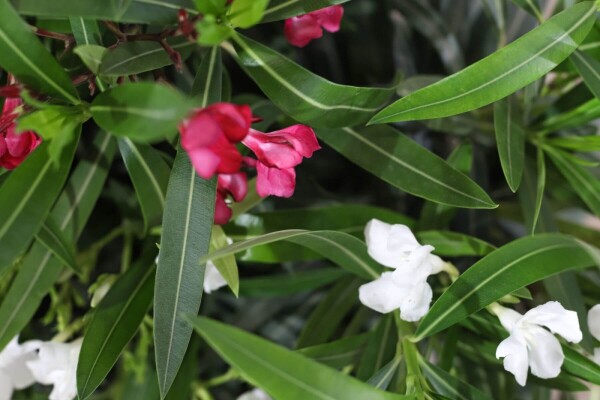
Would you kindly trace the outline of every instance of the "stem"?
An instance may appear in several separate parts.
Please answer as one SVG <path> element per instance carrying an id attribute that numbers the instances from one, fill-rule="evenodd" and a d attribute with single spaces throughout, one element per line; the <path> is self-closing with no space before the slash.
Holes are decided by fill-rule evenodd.
<path id="1" fill-rule="evenodd" d="M 231 369 L 230 368 L 227 372 L 221 375 L 211 379 L 207 381 L 203 384 L 203 387 L 212 387 L 224 384 L 233 380 L 239 379 L 239 375 L 235 370 Z"/>

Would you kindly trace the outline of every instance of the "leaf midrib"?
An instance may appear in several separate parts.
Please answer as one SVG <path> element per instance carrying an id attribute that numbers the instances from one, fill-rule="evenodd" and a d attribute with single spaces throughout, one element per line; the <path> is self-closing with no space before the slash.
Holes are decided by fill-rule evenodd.
<path id="1" fill-rule="evenodd" d="M 94 105 L 89 109 L 93 112 L 109 113 L 110 114 L 114 113 L 131 114 L 160 121 L 170 121 L 177 118 L 177 113 L 175 110 L 160 108 L 149 108 L 127 107 L 108 106 L 98 105 Z"/>
<path id="2" fill-rule="evenodd" d="M 142 167 L 146 173 L 150 180 L 162 207 L 164 208 L 165 200 L 165 196 L 154 174 L 153 174 L 146 161 L 139 152 L 135 144 L 128 138 L 124 138 L 124 140 L 128 145 Z"/>
<path id="3" fill-rule="evenodd" d="M 125 59 L 120 62 L 113 64 L 105 70 L 101 71 L 101 75 L 106 75 L 110 72 L 125 64 L 130 63 L 138 59 L 151 55 L 155 53 L 160 53 L 165 51 L 162 47 L 158 47 L 158 48 L 139 53 L 135 55 Z M 184 47 L 192 45 L 187 42 L 183 42 L 172 46 L 173 49 L 178 49 Z"/>

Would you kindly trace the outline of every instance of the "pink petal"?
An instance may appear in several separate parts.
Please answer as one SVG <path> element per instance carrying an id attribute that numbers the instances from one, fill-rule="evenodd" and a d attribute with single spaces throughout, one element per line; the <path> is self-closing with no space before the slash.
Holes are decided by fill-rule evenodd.
<path id="1" fill-rule="evenodd" d="M 7 150 L 7 146 L 3 135 L 0 134 L 0 159 L 6 154 Z"/>
<path id="2" fill-rule="evenodd" d="M 259 196 L 264 197 L 271 195 L 282 197 L 290 197 L 293 195 L 295 188 L 295 170 L 292 168 L 285 169 L 271 168 L 259 162 L 257 165 L 257 180 L 256 189 Z"/>
<path id="3" fill-rule="evenodd" d="M 218 178 L 218 185 L 217 190 L 224 194 L 230 193 L 235 201 L 238 202 L 243 200 L 247 194 L 248 188 L 246 173 L 242 172 L 240 172 L 233 174 L 220 174 Z"/>
<path id="4" fill-rule="evenodd" d="M 273 167 L 284 168 L 292 168 L 301 163 L 303 157 L 311 157 L 314 151 L 320 149 L 319 145 L 313 130 L 309 127 L 304 125 L 295 125 L 285 129 L 269 133 L 263 133 L 252 129 L 243 143 L 251 149 L 256 155 L 260 162 Z"/>
<path id="5" fill-rule="evenodd" d="M 310 41 L 321 37 L 323 33 L 321 28 L 317 19 L 309 14 L 301 16 L 295 17 L 285 20 L 284 33 L 289 43 L 298 47 L 305 47 Z"/>
<path id="6" fill-rule="evenodd" d="M 290 142 L 295 150 L 304 157 L 309 158 L 312 156 L 313 152 L 318 150 L 321 148 L 319 144 L 313 129 L 305 125 L 294 125 L 281 130 L 265 134 L 270 137 L 280 137 Z"/>
<path id="7" fill-rule="evenodd" d="M 242 161 L 242 157 L 235 145 L 228 141 L 224 134 L 218 139 L 216 143 L 210 146 L 210 150 L 220 157 L 220 162 L 216 171 L 219 173 L 231 174 L 240 171 Z"/>
<path id="8" fill-rule="evenodd" d="M 219 225 L 223 225 L 228 223 L 230 219 L 232 214 L 232 210 L 228 207 L 226 202 L 221 194 L 217 192 L 216 198 L 214 223 Z"/>
<path id="9" fill-rule="evenodd" d="M 181 124 L 179 128 L 181 135 L 181 144 L 184 149 L 189 152 L 199 147 L 204 147 L 213 144 L 223 133 L 221 128 L 216 120 L 202 109 L 188 120 Z"/>
<path id="10" fill-rule="evenodd" d="M 218 123 L 228 140 L 232 142 L 239 142 L 248 134 L 253 118 L 251 108 L 247 105 L 237 105 L 229 103 L 218 103 L 205 108 L 206 112 L 210 114 Z"/>
<path id="11" fill-rule="evenodd" d="M 215 174 L 220 163 L 221 162 L 221 158 L 211 150 L 205 147 L 201 147 L 187 152 L 190 158 L 191 162 L 199 176 L 205 179 L 209 179 Z"/>
<path id="12" fill-rule="evenodd" d="M 344 12 L 343 6 L 339 5 L 335 5 L 314 11 L 308 14 L 315 17 L 322 28 L 330 32 L 335 32 L 339 31 L 341 22 Z"/>

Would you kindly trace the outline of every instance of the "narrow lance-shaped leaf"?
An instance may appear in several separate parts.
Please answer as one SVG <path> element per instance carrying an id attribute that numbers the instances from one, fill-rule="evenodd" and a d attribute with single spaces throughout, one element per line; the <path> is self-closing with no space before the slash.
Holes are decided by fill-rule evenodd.
<path id="1" fill-rule="evenodd" d="M 49 143 L 43 143 L 17 168 L 11 174 L 0 188 L 0 249 L 0 274 L 5 271 L 20 254 L 25 251 L 31 240 L 39 229 L 59 194 L 67 178 L 78 142 L 78 135 L 68 145 L 61 155 L 57 165 L 53 164 L 48 151 Z"/>
<path id="2" fill-rule="evenodd" d="M 469 400 L 474 399 L 491 400 L 491 397 L 472 386 L 464 382 L 442 369 L 433 364 L 426 361 L 421 358 L 420 361 L 420 365 L 423 372 L 435 390 L 439 393 L 449 397 L 449 398 L 459 400 Z"/>
<path id="3" fill-rule="evenodd" d="M 229 255 L 216 260 L 214 260 L 214 264 L 220 274 L 221 274 L 236 297 L 239 295 L 239 275 L 238 268 L 235 257 L 233 255 Z M 218 225 L 213 225 L 211 237 L 210 250 L 212 252 L 228 245 L 228 239 L 222 227 Z"/>
<path id="4" fill-rule="evenodd" d="M 36 239 L 48 249 L 58 259 L 66 266 L 70 268 L 74 272 L 78 274 L 81 273 L 75 260 L 75 245 L 67 239 L 51 215 L 49 215 L 36 235 Z"/>
<path id="5" fill-rule="evenodd" d="M 365 381 L 371 377 L 387 363 L 393 360 L 395 354 L 398 341 L 398 335 L 396 326 L 392 315 L 384 315 L 381 319 L 373 331 L 369 333 L 369 338 L 357 368 L 357 378 Z"/>
<path id="6" fill-rule="evenodd" d="M 351 0 L 314 0 L 310 1 L 300 0 L 271 0 L 263 15 L 262 23 L 286 19 L 333 5 L 346 3 Z"/>
<path id="7" fill-rule="evenodd" d="M 580 51 L 576 51 L 571 55 L 570 59 L 583 79 L 585 83 L 592 93 L 600 100 L 600 62 L 584 52 Z"/>
<path id="8" fill-rule="evenodd" d="M 419 145 L 391 127 L 386 126 L 366 127 L 361 130 L 349 128 L 331 130 L 323 129 L 317 129 L 317 136 L 346 157 L 358 165 L 394 186 L 414 195 L 439 203 L 458 207 L 475 208 L 495 208 L 496 206 L 486 193 L 475 182 L 440 158 Z"/>
<path id="9" fill-rule="evenodd" d="M 166 193 L 170 172 L 170 168 L 157 151 L 150 146 L 135 143 L 126 137 L 118 140 L 119 149 L 132 182 L 141 208 L 144 219 L 145 231 L 156 225 L 161 223 Z"/>
<path id="10" fill-rule="evenodd" d="M 84 399 L 88 398 L 104 380 L 118 359 L 123 350 L 136 333 L 152 302 L 155 268 L 156 247 L 152 243 L 137 263 L 117 280 L 97 307 L 87 327 L 77 365 L 77 385 L 79 398 Z"/>
<path id="11" fill-rule="evenodd" d="M 520 123 L 518 110 L 514 99 L 509 96 L 495 103 L 494 110 L 494 117 L 496 141 L 503 172 L 507 182 L 512 191 L 516 192 L 520 184 L 522 176 L 525 152 L 525 136 L 524 131 Z"/>
<path id="12" fill-rule="evenodd" d="M 338 127 L 358 125 L 368 120 L 377 110 L 383 106 L 395 89 L 369 88 L 339 85 L 331 82 L 305 69 L 291 60 L 261 44 L 235 33 L 232 37 L 236 45 L 238 62 L 271 101 L 285 112 L 298 121 L 317 127 Z"/>
<path id="13" fill-rule="evenodd" d="M 109 134 L 100 132 L 96 136 L 90 147 L 86 149 L 87 158 L 79 162 L 52 211 L 51 215 L 68 240 L 75 242 L 82 231 L 88 219 L 101 192 L 117 147 Z M 19 271 L 0 306 L 0 320 L 4 322 L 0 326 L 0 349 L 4 347 L 11 339 L 23 329 L 32 317 L 43 299 L 49 292 L 62 271 L 62 264 L 44 245 L 36 243 L 32 247 L 23 260 Z"/>
<path id="14" fill-rule="evenodd" d="M 262 388 L 273 397 L 289 400 L 296 400 L 317 399 L 321 400 L 352 399 L 386 400 L 411 398 L 410 397 L 378 390 L 358 380 L 263 339 L 240 330 L 206 318 L 198 317 L 193 320 L 195 329 L 208 343 L 219 354 L 239 372 L 243 378 L 255 386 Z"/>
<path id="15" fill-rule="evenodd" d="M 79 101 L 76 91 L 69 77 L 60 65 L 41 43 L 28 26 L 12 7 L 8 0 L 0 0 L 0 55 L 0 67 L 13 74 L 21 82 L 43 93 L 61 98 L 71 103 L 78 103 Z"/>
<path id="16" fill-rule="evenodd" d="M 254 278 L 242 279 L 240 287 L 240 295 L 253 297 L 289 296 L 296 293 L 315 290 L 323 286 L 325 286 L 347 275 L 347 272 L 338 268 L 319 268 L 314 270 L 272 275 L 262 276 Z"/>
<path id="17" fill-rule="evenodd" d="M 571 54 L 584 39 L 595 21 L 596 5 L 591 1 L 584 1 L 573 6 L 549 19 L 541 25 L 505 47 L 463 70 L 397 101 L 374 116 L 370 123 L 382 123 L 439 118 L 458 114 L 479 108 L 492 103 L 513 93 L 538 79 L 553 69 Z"/>
<path id="18" fill-rule="evenodd" d="M 192 334 L 193 329 L 184 319 L 184 315 L 196 315 L 200 307 L 203 290 L 205 260 L 199 263 L 199 259 L 208 253 L 213 222 L 216 193 L 216 180 L 204 180 L 197 175 L 186 152 L 179 146 L 169 181 L 163 218 L 163 227 L 154 294 L 154 335 L 155 355 L 161 398 L 165 398 L 181 366 Z M 221 70 L 221 58 L 216 57 L 205 57 L 199 70 L 204 72 L 196 76 L 196 80 L 200 80 L 205 83 L 193 85 L 202 88 L 206 91 L 200 94 L 202 107 L 219 100 L 221 84 L 212 83 L 221 80 L 221 75 L 216 73 Z"/>
<path id="19" fill-rule="evenodd" d="M 519 239 L 504 246 L 493 252 L 472 266 L 457 279 L 440 297 L 433 305 L 418 327 L 414 340 L 419 340 L 438 332 L 458 322 L 504 296 L 522 287 L 561 272 L 588 267 L 598 263 L 600 251 L 572 237 L 558 234 L 543 234 Z M 541 264 L 545 268 L 538 268 Z"/>

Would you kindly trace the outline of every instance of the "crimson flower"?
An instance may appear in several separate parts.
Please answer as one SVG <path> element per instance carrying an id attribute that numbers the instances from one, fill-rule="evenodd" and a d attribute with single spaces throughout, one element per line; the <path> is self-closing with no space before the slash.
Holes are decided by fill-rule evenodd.
<path id="1" fill-rule="evenodd" d="M 333 33 L 339 30 L 344 11 L 342 5 L 334 5 L 302 15 L 290 18 L 285 21 L 284 33 L 288 41 L 293 45 L 299 47 L 304 47 L 314 39 L 320 38 L 323 34 L 322 29 L 326 30 Z"/>
<path id="2" fill-rule="evenodd" d="M 22 104 L 22 100 L 18 98 L 6 98 L 0 118 L 0 167 L 11 170 L 19 166 L 36 147 L 41 143 L 41 139 L 35 132 L 29 131 L 20 133 L 16 133 L 16 119 L 18 115 L 18 109 Z"/>
<path id="3" fill-rule="evenodd" d="M 229 195 L 237 202 L 242 201 L 245 197 L 248 191 L 247 178 L 245 172 L 238 172 L 233 174 L 219 174 L 217 182 L 217 191 L 214 222 L 220 225 L 226 224 L 231 219 L 232 211 L 228 206 L 225 200 Z"/>

